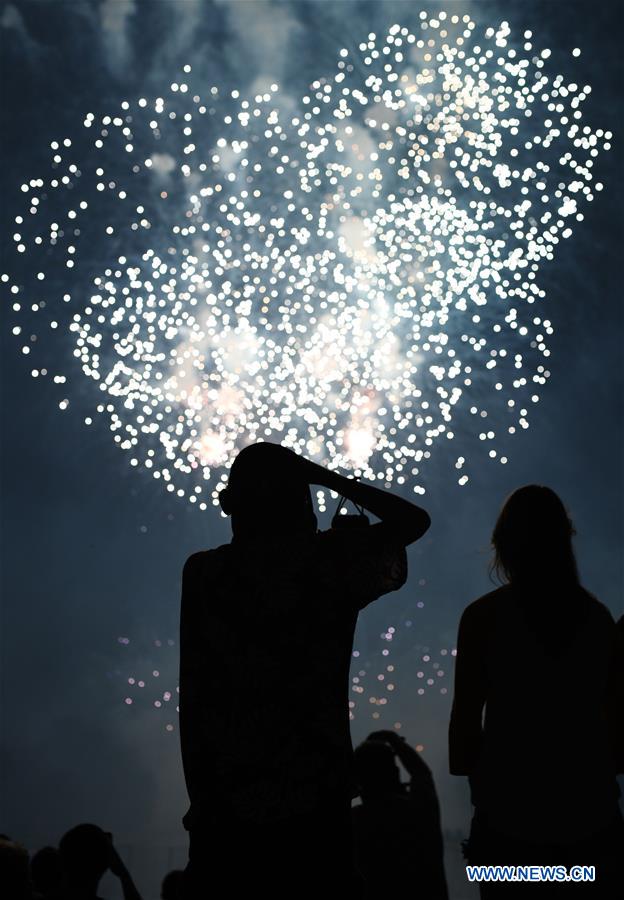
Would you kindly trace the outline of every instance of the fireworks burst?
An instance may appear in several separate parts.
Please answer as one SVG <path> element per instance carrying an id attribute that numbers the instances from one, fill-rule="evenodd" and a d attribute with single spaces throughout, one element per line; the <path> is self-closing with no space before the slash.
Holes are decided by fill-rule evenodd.
<path id="1" fill-rule="evenodd" d="M 275 87 L 251 97 L 194 92 L 190 65 L 162 97 L 124 101 L 116 115 L 86 115 L 79 138 L 52 142 L 52 174 L 22 184 L 28 208 L 15 218 L 15 243 L 23 264 L 1 278 L 20 322 L 13 327 L 36 377 L 50 377 L 64 391 L 59 406 L 90 403 L 86 424 L 101 415 L 130 461 L 203 510 L 216 499 L 237 449 L 259 439 L 275 440 L 332 466 L 424 492 L 422 469 L 434 450 L 457 438 L 464 454 L 473 436 L 501 464 L 500 438 L 528 426 L 528 410 L 548 378 L 550 321 L 539 316 L 539 269 L 583 217 L 582 207 L 601 189 L 592 172 L 598 152 L 609 149 L 610 133 L 581 124 L 581 108 L 592 89 L 548 70 L 549 51 L 535 49 L 530 31 L 514 42 L 507 23 L 478 32 L 471 18 L 421 14 L 419 34 L 395 24 L 385 36 L 368 35 L 354 55 L 342 49 L 334 76 L 317 80 L 299 104 Z M 459 484 L 467 482 L 466 457 L 451 453 Z"/>

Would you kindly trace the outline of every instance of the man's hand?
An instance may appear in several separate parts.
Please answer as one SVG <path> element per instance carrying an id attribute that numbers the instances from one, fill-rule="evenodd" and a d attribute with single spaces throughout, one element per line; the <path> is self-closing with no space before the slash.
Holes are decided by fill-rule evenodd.
<path id="1" fill-rule="evenodd" d="M 415 504 L 394 493 L 360 481 L 352 477 L 347 477 L 310 461 L 300 458 L 304 476 L 310 484 L 317 484 L 342 496 L 378 517 L 392 536 L 393 540 L 405 546 L 419 539 L 429 529 L 430 519 L 427 513 Z"/>

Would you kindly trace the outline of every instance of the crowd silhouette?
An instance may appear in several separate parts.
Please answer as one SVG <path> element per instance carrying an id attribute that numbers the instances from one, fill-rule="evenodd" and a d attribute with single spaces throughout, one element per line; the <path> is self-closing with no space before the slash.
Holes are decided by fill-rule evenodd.
<path id="1" fill-rule="evenodd" d="M 162 881 L 161 900 L 269 896 L 275 900 L 335 897 L 357 900 L 405 895 L 424 900 L 448 900 L 439 804 L 432 775 L 421 754 L 394 731 L 377 731 L 352 750 L 347 703 L 353 636 L 359 610 L 407 582 L 406 547 L 424 535 L 431 523 L 425 510 L 397 495 L 325 469 L 283 447 L 263 442 L 244 449 L 236 458 L 219 502 L 233 525 L 231 543 L 190 556 L 183 573 L 180 636 L 180 727 L 182 758 L 190 804 L 184 819 L 190 843 L 187 869 L 170 872 Z M 481 898 L 582 895 L 614 900 L 624 897 L 624 821 L 620 808 L 617 775 L 624 772 L 624 616 L 616 624 L 607 609 L 580 584 L 572 542 L 574 529 L 561 500 L 551 489 L 533 484 L 515 491 L 505 503 L 493 530 L 493 572 L 501 586 L 467 606 L 459 625 L 449 748 L 450 773 L 468 778 L 475 813 L 463 851 L 468 865 L 596 867 L 594 883 L 479 883 Z M 142 899 L 108 832 L 93 824 L 81 824 L 64 834 L 58 848 L 45 847 L 32 856 L 10 837 L 0 835 L 0 894 L 14 900 L 95 900 L 105 871 L 117 876 L 124 900 Z M 355 504 L 359 515 L 336 515 L 329 531 L 318 531 L 310 487 L 320 486 Z M 380 521 L 370 525 L 365 509 Z"/>

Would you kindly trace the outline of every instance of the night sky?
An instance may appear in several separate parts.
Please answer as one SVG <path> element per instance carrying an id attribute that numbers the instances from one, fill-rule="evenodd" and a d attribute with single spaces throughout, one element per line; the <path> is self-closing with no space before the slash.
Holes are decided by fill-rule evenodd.
<path id="1" fill-rule="evenodd" d="M 123 99 L 158 94 L 187 61 L 205 82 L 243 91 L 260 78 L 275 79 L 300 96 L 315 76 L 332 72 L 340 47 L 354 46 L 370 31 L 381 33 L 395 22 L 415 28 L 421 8 L 471 13 L 480 27 L 507 19 L 513 32 L 531 28 L 537 44 L 562 53 L 581 47 L 574 76 L 593 87 L 586 117 L 614 133 L 613 147 L 596 165 L 606 189 L 587 206 L 585 219 L 539 274 L 547 296 L 540 309 L 553 322 L 549 381 L 532 413 L 530 429 L 506 441 L 507 465 L 475 464 L 469 485 L 460 488 L 442 458 L 427 469 L 424 505 L 434 521 L 426 537 L 409 551 L 410 577 L 402 591 L 382 599 L 362 615 L 355 644 L 371 681 L 382 663 L 381 650 L 389 646 L 397 688 L 386 708 L 359 704 L 352 727 L 355 742 L 374 729 L 401 723 L 401 733 L 422 750 L 437 779 L 445 830 L 451 835 L 467 828 L 469 809 L 465 784 L 447 775 L 446 734 L 452 683 L 451 655 L 461 610 L 488 589 L 489 536 L 500 504 L 514 488 L 532 481 L 549 485 L 562 495 L 577 528 L 576 548 L 583 582 L 618 618 L 624 611 L 623 419 L 622 195 L 622 5 L 618 2 L 484 2 L 435 4 L 404 2 L 233 2 L 202 0 L 0 3 L 2 272 L 13 270 L 13 220 L 21 205 L 19 184 L 47 169 L 50 141 L 79 132 L 85 112 L 112 109 Z M 229 540 L 228 523 L 215 511 L 202 512 L 161 490 L 150 478 L 130 468 L 101 423 L 87 429 L 74 405 L 62 413 L 50 385 L 34 379 L 11 333 L 13 319 L 5 292 L 0 307 L 2 441 L 1 808 L 0 829 L 33 849 L 58 840 L 67 827 L 91 820 L 112 831 L 147 897 L 156 896 L 156 878 L 183 860 L 185 837 L 181 824 L 186 802 L 179 752 L 175 698 L 163 700 L 164 691 L 175 692 L 180 572 L 188 554 Z M 416 689 L 431 675 L 436 683 L 419 696 Z M 380 637 L 395 628 L 392 643 Z"/>

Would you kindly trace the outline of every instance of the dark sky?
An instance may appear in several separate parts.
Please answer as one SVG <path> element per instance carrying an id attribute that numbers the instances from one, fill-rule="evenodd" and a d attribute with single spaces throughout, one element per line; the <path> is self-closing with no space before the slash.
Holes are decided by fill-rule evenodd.
<path id="1" fill-rule="evenodd" d="M 157 868 L 180 862 L 184 838 L 180 822 L 185 806 L 174 710 L 155 709 L 152 701 L 176 684 L 177 632 L 180 569 L 188 553 L 228 540 L 227 523 L 156 490 L 154 483 L 131 471 L 102 426 L 86 430 L 79 415 L 60 412 L 49 386 L 33 380 L 10 332 L 11 321 L 4 293 L 0 311 L 2 448 L 1 810 L 0 828 L 33 848 L 57 840 L 70 825 L 89 819 L 112 829 L 154 891 L 149 847 L 158 848 Z M 441 468 L 430 471 L 424 503 L 434 520 L 428 536 L 410 552 L 411 576 L 406 587 L 364 613 L 355 644 L 374 671 L 388 626 L 397 628 L 391 655 L 397 666 L 397 695 L 377 723 L 363 710 L 352 724 L 355 741 L 374 728 L 400 721 L 406 738 L 421 745 L 438 781 L 446 829 L 464 828 L 469 813 L 464 785 L 446 775 L 446 729 L 451 689 L 449 657 L 462 607 L 490 588 L 487 571 L 489 535 L 502 500 L 515 487 L 532 481 L 550 485 L 563 497 L 577 526 L 577 555 L 584 584 L 618 616 L 624 612 L 622 233 L 622 15 L 620 2 L 526 2 L 446 4 L 486 25 L 507 17 L 513 29 L 531 28 L 542 46 L 583 49 L 578 71 L 592 86 L 591 119 L 614 131 L 613 150 L 600 159 L 599 170 L 607 189 L 589 205 L 585 221 L 540 276 L 549 296 L 542 306 L 555 326 L 550 363 L 552 376 L 533 415 L 530 429 L 508 444 L 508 466 L 480 466 L 464 489 Z M 404 2 L 193 2 L 170 0 L 142 3 L 50 2 L 0 3 L 2 272 L 13 266 L 12 221 L 20 205 L 19 184 L 46 166 L 50 139 L 77 131 L 86 110 L 112 107 L 124 98 L 157 91 L 171 71 L 188 61 L 210 82 L 244 89 L 259 76 L 272 76 L 301 93 L 316 72 L 331 71 L 339 48 L 396 22 L 412 26 L 421 10 L 444 5 Z M 437 688 L 416 695 L 423 654 L 448 665 L 445 696 Z M 145 679 L 144 698 L 135 686 L 133 706 L 124 705 L 129 676 Z"/>

